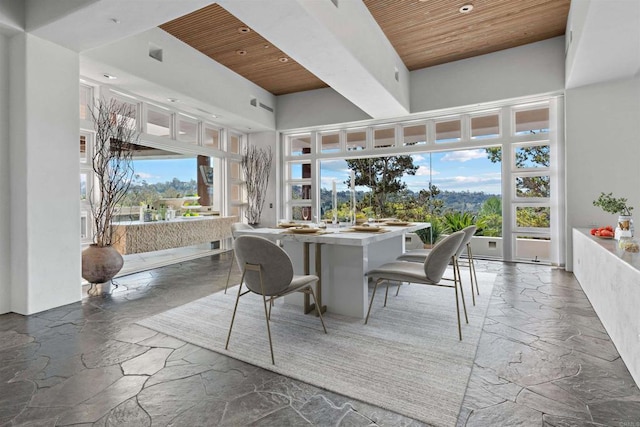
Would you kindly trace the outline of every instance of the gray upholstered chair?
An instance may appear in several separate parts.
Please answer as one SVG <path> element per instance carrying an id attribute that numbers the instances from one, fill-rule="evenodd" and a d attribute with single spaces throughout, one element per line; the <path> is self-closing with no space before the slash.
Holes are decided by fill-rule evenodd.
<path id="1" fill-rule="evenodd" d="M 267 310 L 267 304 L 278 298 L 294 292 L 303 292 L 312 296 L 316 307 L 318 306 L 313 286 L 319 279 L 316 275 L 294 275 L 292 263 L 287 253 L 276 244 L 262 237 L 244 235 L 235 239 L 234 244 L 235 255 L 242 272 L 242 278 L 240 284 L 227 339 L 225 349 L 228 349 L 232 329 L 240 297 L 250 292 L 261 295 L 263 300 L 267 329 L 271 353 L 272 363 L 275 364 L 270 328 L 271 303 Z M 327 333 L 321 311 L 316 310 L 322 324 L 323 330 Z M 244 284 L 249 290 L 241 292 Z"/>
<path id="2" fill-rule="evenodd" d="M 383 281 L 394 281 L 454 288 L 455 292 L 459 339 L 462 340 L 462 334 L 460 316 L 458 291 L 460 291 L 466 323 L 468 320 L 462 287 L 458 285 L 457 271 L 454 267 L 454 279 L 447 279 L 443 277 L 448 266 L 453 260 L 465 236 L 463 230 L 452 234 L 442 240 L 431 250 L 422 263 L 399 261 L 384 264 L 367 272 L 367 276 L 376 281 L 365 321 L 367 325 L 378 285 Z M 453 286 L 442 282 L 446 280 L 453 281 Z M 387 283 L 387 291 L 385 295 L 385 307 L 387 302 L 388 287 Z"/>
<path id="3" fill-rule="evenodd" d="M 477 226 L 472 225 L 461 230 L 466 234 L 460 246 L 456 252 L 454 267 L 456 269 L 458 279 L 461 280 L 461 277 L 459 267 L 461 263 L 465 266 L 469 267 L 472 300 L 474 306 L 475 304 L 474 281 L 476 290 L 479 296 L 479 291 L 471 249 L 470 243 L 477 230 Z M 417 249 L 406 252 L 397 258 L 398 261 L 405 261 L 423 263 L 431 249 Z M 467 261 L 461 261 L 461 255 L 466 249 L 467 255 Z M 400 286 L 398 286 L 398 292 Z"/>
<path id="4" fill-rule="evenodd" d="M 235 239 L 237 237 L 236 232 L 240 230 L 250 230 L 254 228 L 252 226 L 241 222 L 237 222 L 232 224 L 231 229 L 232 235 L 232 239 Z M 231 256 L 231 260 L 229 264 L 228 276 L 227 279 L 224 292 L 226 294 L 230 278 L 230 276 L 235 260 L 234 250 L 232 247 Z"/>

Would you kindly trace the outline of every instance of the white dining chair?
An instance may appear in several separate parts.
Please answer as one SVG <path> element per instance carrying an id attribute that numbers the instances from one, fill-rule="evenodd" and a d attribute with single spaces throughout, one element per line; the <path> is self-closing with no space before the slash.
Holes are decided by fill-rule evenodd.
<path id="1" fill-rule="evenodd" d="M 456 252 L 454 266 L 457 272 L 458 279 L 461 280 L 461 276 L 459 268 L 461 264 L 469 267 L 472 300 L 474 307 L 476 302 L 475 303 L 474 282 L 475 284 L 475 291 L 479 296 L 479 291 L 471 249 L 471 241 L 477 230 L 477 225 L 471 225 L 462 230 L 465 234 L 464 238 Z M 416 249 L 404 253 L 397 258 L 398 261 L 405 261 L 423 263 L 432 249 Z M 461 258 L 462 253 L 466 250 L 467 254 L 467 261 L 463 261 Z M 400 286 L 399 284 L 396 294 L 397 296 L 398 294 Z"/>
<path id="2" fill-rule="evenodd" d="M 254 228 L 250 225 L 240 222 L 236 222 L 231 225 L 231 232 L 233 241 L 237 236 L 237 231 L 244 230 L 253 230 Z M 231 255 L 231 259 L 229 264 L 228 275 L 225 287 L 224 293 L 226 294 L 231 274 L 235 260 L 235 252 L 232 246 Z"/>
<path id="3" fill-rule="evenodd" d="M 462 334 L 458 293 L 460 293 L 466 322 L 468 324 L 468 319 L 462 287 L 458 285 L 457 271 L 454 267 L 454 279 L 448 279 L 443 276 L 449 264 L 454 262 L 455 255 L 465 236 L 463 230 L 453 233 L 436 244 L 426 257 L 422 264 L 414 262 L 396 261 L 384 264 L 367 272 L 367 276 L 375 281 L 374 287 L 365 321 L 367 325 L 378 285 L 383 281 L 408 282 L 414 284 L 419 284 L 453 288 L 455 292 L 459 339 L 462 340 Z M 452 281 L 453 285 L 442 282 L 444 281 Z M 385 294 L 385 306 L 387 299 Z"/>
<path id="4" fill-rule="evenodd" d="M 275 364 L 270 327 L 270 322 L 272 302 L 276 299 L 295 292 L 301 292 L 312 295 L 316 308 L 319 307 L 313 287 L 319 279 L 316 275 L 294 275 L 293 266 L 291 260 L 286 252 L 276 244 L 262 237 L 244 235 L 237 238 L 234 243 L 235 255 L 242 270 L 242 276 L 227 338 L 225 349 L 228 349 L 229 343 L 239 301 L 241 297 L 249 293 L 254 293 L 262 296 L 272 361 Z M 325 334 L 327 333 L 321 310 L 315 309 L 319 317 Z M 245 284 L 248 290 L 241 291 Z"/>

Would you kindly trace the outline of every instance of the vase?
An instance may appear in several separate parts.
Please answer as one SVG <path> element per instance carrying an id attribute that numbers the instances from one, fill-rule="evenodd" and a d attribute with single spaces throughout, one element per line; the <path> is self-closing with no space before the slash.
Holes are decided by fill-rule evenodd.
<path id="1" fill-rule="evenodd" d="M 634 230 L 633 219 L 631 215 L 619 215 L 617 225 L 615 232 L 615 239 L 618 240 L 622 237 L 629 237 L 629 238 L 634 236 Z"/>
<path id="2" fill-rule="evenodd" d="M 103 284 L 102 289 L 102 293 L 109 293 L 111 280 L 122 268 L 124 261 L 122 256 L 116 249 L 111 246 L 99 246 L 92 244 L 82 252 L 82 277 L 88 282 L 92 284 Z"/>

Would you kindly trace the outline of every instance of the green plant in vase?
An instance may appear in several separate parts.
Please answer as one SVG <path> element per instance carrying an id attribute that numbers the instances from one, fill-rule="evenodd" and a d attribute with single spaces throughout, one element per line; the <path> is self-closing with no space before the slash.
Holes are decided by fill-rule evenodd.
<path id="1" fill-rule="evenodd" d="M 593 205 L 602 208 L 605 212 L 613 214 L 618 214 L 618 225 L 615 231 L 615 238 L 617 239 L 621 237 L 633 237 L 634 228 L 633 227 L 633 221 L 631 217 L 631 212 L 634 208 L 628 205 L 627 198 L 619 198 L 613 197 L 613 193 L 606 193 L 602 192 L 598 198 L 593 201 Z"/>

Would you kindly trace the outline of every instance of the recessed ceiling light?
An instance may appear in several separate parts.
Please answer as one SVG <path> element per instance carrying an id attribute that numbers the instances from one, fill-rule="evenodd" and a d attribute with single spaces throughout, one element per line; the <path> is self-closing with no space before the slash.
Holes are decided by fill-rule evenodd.
<path id="1" fill-rule="evenodd" d="M 211 117 L 213 118 L 217 118 L 219 117 L 215 114 L 211 114 Z"/>
<path id="2" fill-rule="evenodd" d="M 472 11 L 474 7 L 472 4 L 467 4 L 460 7 L 459 10 L 460 13 L 468 13 Z"/>
<path id="3" fill-rule="evenodd" d="M 266 44 L 262 47 L 264 47 L 266 49 L 270 48 L 270 45 Z"/>
<path id="4" fill-rule="evenodd" d="M 278 58 L 278 61 L 284 63 L 288 62 L 289 60 L 289 58 L 285 57 L 282 57 Z"/>
<path id="5" fill-rule="evenodd" d="M 172 103 L 175 103 L 179 101 L 178 99 L 174 98 L 167 98 L 167 102 L 168 101 Z"/>
<path id="6" fill-rule="evenodd" d="M 238 55 L 243 56 L 247 54 L 247 51 L 245 50 L 237 50 L 236 52 Z"/>
<path id="7" fill-rule="evenodd" d="M 117 76 L 106 73 L 105 73 L 102 75 L 106 78 L 110 80 L 114 80 L 117 79 Z"/>
<path id="8" fill-rule="evenodd" d="M 242 26 L 238 28 L 238 32 L 241 33 L 247 33 L 251 32 L 251 29 L 245 26 Z"/>
<path id="9" fill-rule="evenodd" d="M 119 19 L 115 18 L 111 18 L 111 21 L 115 24 L 119 24 L 121 21 Z"/>

